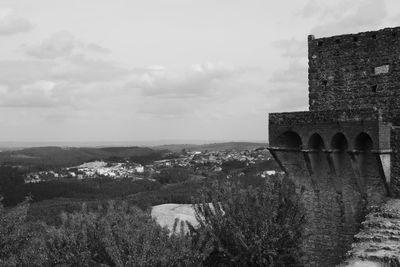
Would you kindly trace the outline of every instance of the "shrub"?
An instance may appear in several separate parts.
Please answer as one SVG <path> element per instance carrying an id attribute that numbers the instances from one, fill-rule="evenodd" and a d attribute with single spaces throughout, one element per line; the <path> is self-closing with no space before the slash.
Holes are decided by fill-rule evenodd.
<path id="1" fill-rule="evenodd" d="M 133 206 L 129 206 L 125 203 L 118 205 L 114 202 L 110 202 L 108 208 L 100 212 L 88 212 L 84 207 L 81 212 L 62 215 L 62 225 L 58 227 L 51 227 L 46 237 L 46 245 L 48 252 L 49 265 L 77 265 L 90 266 L 102 264 L 109 266 L 192 266 L 198 264 L 200 256 L 191 250 L 190 237 L 180 233 L 170 236 L 168 230 L 159 226 L 148 214 Z"/>
<path id="2" fill-rule="evenodd" d="M 226 181 L 214 184 L 210 189 L 205 191 L 199 205 L 194 205 L 197 219 L 200 223 L 199 229 L 191 228 L 193 232 L 199 236 L 207 236 L 211 239 L 213 250 L 206 260 L 204 265 L 233 266 L 295 266 L 300 264 L 301 251 L 300 249 L 301 235 L 303 231 L 304 220 L 303 209 L 295 192 L 293 184 L 288 180 L 275 177 L 265 182 L 263 186 L 255 188 L 251 187 L 244 187 L 239 183 Z"/>
<path id="3" fill-rule="evenodd" d="M 154 179 L 158 181 L 162 184 L 175 183 L 183 182 L 189 179 L 191 173 L 187 168 L 179 167 L 175 167 L 171 168 L 168 168 L 164 169 L 158 174 L 154 175 Z"/>
<path id="4" fill-rule="evenodd" d="M 22 189 L 24 185 L 24 180 L 23 173 L 17 168 L 6 166 L 0 166 L 0 194 L 4 197 L 3 204 L 6 206 L 15 205 L 23 201 L 25 195 Z"/>
<path id="5" fill-rule="evenodd" d="M 27 223 L 26 220 L 28 208 L 28 201 L 23 202 L 12 209 L 4 209 L 1 203 L 2 198 L 0 195 L 0 266 L 42 266 L 45 252 L 41 237 L 45 229 L 44 225 L 39 223 Z"/>

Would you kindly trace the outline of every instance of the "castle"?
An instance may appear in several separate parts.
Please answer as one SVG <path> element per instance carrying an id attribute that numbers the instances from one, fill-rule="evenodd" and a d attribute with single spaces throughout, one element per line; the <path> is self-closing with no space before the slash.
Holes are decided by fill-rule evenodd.
<path id="1" fill-rule="evenodd" d="M 284 172 L 293 179 L 301 192 L 306 207 L 308 220 L 307 229 L 308 236 L 304 242 L 305 264 L 309 266 L 333 266 L 338 265 L 350 247 L 354 236 L 358 231 L 368 206 L 381 204 L 387 197 L 400 195 L 400 27 L 355 34 L 349 34 L 324 38 L 316 38 L 312 35 L 308 36 L 308 51 L 309 111 L 269 114 L 269 150 Z"/>

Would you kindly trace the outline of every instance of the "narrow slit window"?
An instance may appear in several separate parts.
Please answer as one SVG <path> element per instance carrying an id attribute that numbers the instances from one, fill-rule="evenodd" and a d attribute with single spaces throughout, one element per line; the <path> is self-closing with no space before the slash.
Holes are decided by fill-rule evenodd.
<path id="1" fill-rule="evenodd" d="M 389 71 L 389 65 L 384 65 L 376 67 L 373 70 L 375 75 L 384 74 L 388 73 Z"/>

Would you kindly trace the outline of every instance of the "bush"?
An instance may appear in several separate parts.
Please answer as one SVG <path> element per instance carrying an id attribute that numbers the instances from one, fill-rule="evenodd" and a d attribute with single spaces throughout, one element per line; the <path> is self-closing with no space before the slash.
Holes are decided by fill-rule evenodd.
<path id="1" fill-rule="evenodd" d="M 183 182 L 189 179 L 191 172 L 187 168 L 179 167 L 172 167 L 174 168 L 169 168 L 163 169 L 159 174 L 155 174 L 153 178 L 162 184 L 166 184 Z"/>
<path id="2" fill-rule="evenodd" d="M 0 166 L 0 193 L 4 198 L 3 204 L 6 206 L 15 205 L 23 201 L 26 194 L 21 190 L 24 185 L 24 180 L 23 173 L 17 168 L 6 166 Z"/>
<path id="3" fill-rule="evenodd" d="M 203 259 L 202 255 L 192 248 L 192 241 L 190 236 L 180 232 L 171 233 L 166 229 L 158 225 L 150 215 L 133 206 L 129 206 L 123 202 L 109 202 L 108 206 L 95 212 L 88 211 L 84 205 L 80 212 L 68 213 L 62 213 L 60 226 L 48 226 L 43 223 L 30 223 L 25 220 L 29 204 L 25 203 L 6 211 L 1 206 L 0 215 L 0 266 L 199 266 Z"/>
<path id="4" fill-rule="evenodd" d="M 158 225 L 150 215 L 135 207 L 123 203 L 118 205 L 114 202 L 109 202 L 109 206 L 105 210 L 98 212 L 88 212 L 84 207 L 81 212 L 62 215 L 62 225 L 58 227 L 51 227 L 46 237 L 46 245 L 48 252 L 48 265 L 77 265 L 90 266 L 102 264 L 109 266 L 192 266 L 198 264 L 200 255 L 191 250 L 191 241 L 189 236 L 179 233 L 170 236 L 168 230 Z"/>
<path id="5" fill-rule="evenodd" d="M 205 191 L 199 205 L 194 205 L 197 219 L 200 223 L 199 229 L 190 228 L 198 236 L 208 236 L 212 241 L 213 250 L 206 260 L 204 265 L 233 266 L 295 266 L 300 265 L 301 250 L 300 245 L 304 222 L 303 209 L 295 192 L 293 184 L 287 180 L 281 180 L 275 177 L 265 182 L 263 186 L 255 188 L 251 187 L 244 187 L 239 183 L 225 181 L 221 183 L 214 184 L 211 189 Z"/>
<path id="6" fill-rule="evenodd" d="M 0 266 L 201 266 L 299 266 L 301 253 L 300 244 L 304 221 L 303 209 L 294 190 L 294 185 L 288 181 L 274 177 L 267 181 L 262 186 L 254 187 L 248 183 L 241 183 L 240 179 L 235 182 L 225 180 L 206 188 L 195 206 L 196 216 L 200 224 L 198 228 L 189 225 L 190 233 L 178 232 L 171 233 L 157 224 L 150 214 L 124 202 L 99 203 L 96 209 L 83 206 L 81 210 L 70 213 L 63 213 L 59 224 L 50 226 L 42 222 L 27 222 L 27 213 L 29 206 L 27 201 L 11 209 L 0 208 Z M 75 204 L 71 209 L 76 209 Z"/>
<path id="7" fill-rule="evenodd" d="M 200 180 L 202 181 L 194 180 L 189 180 L 184 182 L 180 183 L 165 185 L 159 189 L 154 191 L 142 192 L 128 196 L 127 198 L 130 203 L 139 207 L 145 210 L 150 208 L 151 206 L 169 203 L 183 204 L 194 203 L 194 201 L 199 198 L 202 189 L 209 181 Z"/>
<path id="8" fill-rule="evenodd" d="M 0 195 L 0 266 L 42 266 L 45 253 L 43 240 L 41 240 L 42 233 L 44 232 L 45 228 L 42 223 L 27 223 L 26 221 L 29 204 L 25 201 L 12 209 L 5 210 L 1 204 L 2 197 Z"/>

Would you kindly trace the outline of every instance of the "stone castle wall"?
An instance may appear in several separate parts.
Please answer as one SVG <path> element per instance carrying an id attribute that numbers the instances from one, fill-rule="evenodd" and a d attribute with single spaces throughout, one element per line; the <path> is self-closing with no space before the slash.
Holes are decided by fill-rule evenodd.
<path id="1" fill-rule="evenodd" d="M 332 109 L 379 108 L 392 112 L 393 117 L 397 117 L 397 111 L 400 107 L 400 53 L 400 28 L 390 28 L 372 32 L 367 32 L 315 39 L 312 35 L 308 39 L 309 55 L 309 103 L 310 111 Z"/>
<path id="2" fill-rule="evenodd" d="M 367 206 L 381 203 L 386 195 L 386 189 L 378 173 L 375 159 L 373 155 L 368 156 L 368 172 L 361 182 L 353 173 L 350 156 L 344 153 L 341 173 L 333 173 L 325 153 L 322 153 L 318 172 L 310 175 L 307 171 L 307 164 L 303 152 L 285 151 L 276 151 L 277 157 L 283 160 L 290 177 L 295 183 L 299 194 L 306 209 L 307 224 L 304 236 L 303 248 L 305 253 L 303 260 L 305 266 L 335 266 L 342 262 L 346 253 L 351 247 L 354 235 L 358 233 L 362 221 L 366 213 Z"/>
<path id="3" fill-rule="evenodd" d="M 305 266 L 335 266 L 343 260 L 346 252 L 350 249 L 354 236 L 358 231 L 368 206 L 381 203 L 389 193 L 380 161 L 379 152 L 390 149 L 392 140 L 397 137 L 391 137 L 392 131 L 391 124 L 383 121 L 381 112 L 371 109 L 361 110 L 334 110 L 305 112 L 273 113 L 269 115 L 269 121 L 270 151 L 286 173 L 296 184 L 306 209 L 307 223 L 303 246 L 305 253 L 304 262 Z M 360 136 L 368 136 L 369 145 L 360 145 Z"/>
<path id="4" fill-rule="evenodd" d="M 354 235 L 359 231 L 360 224 L 366 214 L 368 206 L 381 204 L 388 196 L 400 196 L 400 72 L 400 27 L 376 31 L 343 35 L 317 39 L 311 34 L 308 38 L 309 80 L 309 112 L 269 113 L 269 137 L 270 151 L 282 169 L 296 184 L 307 211 L 306 237 L 303 244 L 305 253 L 304 262 L 305 266 L 335 266 L 340 263 L 352 244 Z"/>

